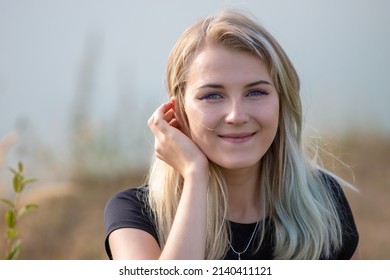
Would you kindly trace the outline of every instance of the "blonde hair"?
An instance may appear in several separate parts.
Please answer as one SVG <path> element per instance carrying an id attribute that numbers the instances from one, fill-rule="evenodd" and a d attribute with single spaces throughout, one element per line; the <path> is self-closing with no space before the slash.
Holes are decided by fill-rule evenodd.
<path id="1" fill-rule="evenodd" d="M 274 84 L 279 95 L 280 106 L 278 131 L 272 145 L 261 160 L 260 175 L 261 180 L 259 184 L 262 211 L 267 214 L 274 225 L 275 235 L 274 258 L 279 259 L 317 259 L 321 256 L 330 256 L 333 251 L 341 247 L 342 235 L 340 221 L 335 206 L 335 199 L 316 165 L 307 160 L 302 146 L 302 108 L 299 94 L 300 86 L 299 78 L 290 60 L 275 39 L 261 26 L 242 12 L 228 10 L 198 21 L 186 30 L 178 40 L 169 57 L 166 76 L 166 84 L 169 95 L 176 97 L 179 105 L 176 111 L 183 122 L 182 129 L 190 138 L 188 121 L 184 108 L 184 97 L 189 66 L 199 51 L 206 46 L 215 45 L 222 46 L 230 50 L 252 52 L 268 65 Z M 156 158 L 153 162 L 148 176 L 149 192 L 149 202 L 156 224 L 160 246 L 164 247 L 172 225 L 181 195 L 183 184 L 183 179 L 178 172 L 164 162 Z M 222 259 L 229 248 L 228 233 L 229 229 L 226 219 L 227 200 L 226 185 L 217 165 L 210 162 L 210 179 L 208 193 L 206 252 L 206 259 Z M 258 228 L 258 250 L 261 245 L 267 223 Z"/>

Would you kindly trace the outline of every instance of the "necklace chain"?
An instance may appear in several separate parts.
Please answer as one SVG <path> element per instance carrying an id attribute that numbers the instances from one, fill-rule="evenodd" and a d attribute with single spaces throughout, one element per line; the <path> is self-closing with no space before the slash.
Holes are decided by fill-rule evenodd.
<path id="1" fill-rule="evenodd" d="M 255 227 L 249 240 L 244 250 L 240 252 L 237 252 L 233 247 L 230 240 L 229 241 L 229 245 L 232 251 L 238 255 L 238 260 L 241 260 L 241 255 L 245 253 L 248 249 L 253 239 L 259 223 L 259 221 L 257 221 Z"/>

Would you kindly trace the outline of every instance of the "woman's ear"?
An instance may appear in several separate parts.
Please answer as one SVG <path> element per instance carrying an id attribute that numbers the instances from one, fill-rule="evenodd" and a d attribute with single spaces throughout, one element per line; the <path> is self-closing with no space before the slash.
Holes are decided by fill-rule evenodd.
<path id="1" fill-rule="evenodd" d="M 173 111 L 176 112 L 177 104 L 176 104 L 177 102 L 177 98 L 175 96 L 171 96 L 173 97 L 170 97 L 170 101 L 172 108 Z"/>
<path id="2" fill-rule="evenodd" d="M 170 98 L 171 107 L 174 113 L 175 111 L 176 113 L 176 104 L 177 100 L 175 96 L 171 97 Z"/>
<path id="3" fill-rule="evenodd" d="M 182 124 L 180 111 L 177 110 L 179 107 L 177 99 L 174 95 L 173 97 L 170 98 L 171 108 L 174 114 L 174 118 L 171 122 L 170 124 L 175 127 L 181 130 Z"/>

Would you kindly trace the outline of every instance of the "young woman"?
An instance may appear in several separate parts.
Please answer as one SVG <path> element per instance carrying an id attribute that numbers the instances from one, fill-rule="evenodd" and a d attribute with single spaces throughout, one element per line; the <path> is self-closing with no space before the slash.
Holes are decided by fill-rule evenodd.
<path id="1" fill-rule="evenodd" d="M 168 62 L 166 82 L 170 100 L 159 107 L 147 122 L 155 137 L 155 149 L 156 157 L 152 164 L 146 185 L 121 192 L 110 199 L 104 212 L 107 230 L 106 247 L 108 257 L 116 259 L 351 259 L 357 250 L 358 234 L 350 208 L 341 187 L 331 175 L 307 159 L 302 147 L 302 111 L 299 93 L 299 79 L 293 66 L 283 50 L 271 35 L 252 19 L 237 11 L 225 11 L 198 21 L 184 32 L 173 49 Z"/>

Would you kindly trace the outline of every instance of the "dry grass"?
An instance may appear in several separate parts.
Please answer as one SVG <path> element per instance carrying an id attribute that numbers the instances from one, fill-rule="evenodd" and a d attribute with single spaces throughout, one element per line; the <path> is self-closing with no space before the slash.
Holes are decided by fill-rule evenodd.
<path id="1" fill-rule="evenodd" d="M 390 259 L 390 239 L 389 241 L 390 228 L 390 143 L 389 139 L 380 139 L 350 136 L 338 149 L 339 157 L 347 164 L 351 166 L 355 176 L 355 184 L 359 191 L 358 193 L 348 190 L 346 192 L 353 210 L 360 235 L 360 250 L 362 259 Z M 339 169 L 338 173 L 346 178 L 351 177 L 345 169 Z"/>
<path id="2" fill-rule="evenodd" d="M 103 220 L 103 209 L 109 197 L 118 191 L 130 186 L 141 185 L 144 174 L 140 173 L 114 181 L 101 179 L 89 180 L 76 184 L 50 184 L 50 187 L 34 188 L 30 193 L 26 195 L 26 199 L 37 203 L 41 206 L 21 223 L 23 245 L 20 259 L 106 259 L 104 248 L 104 243 L 105 232 Z M 390 241 L 388 237 L 390 232 L 390 211 L 389 206 L 390 176 L 390 140 L 356 137 L 351 136 L 335 145 L 331 145 L 335 154 L 353 169 L 355 177 L 354 183 L 360 191 L 359 194 L 351 190 L 346 190 L 359 230 L 361 238 L 360 246 L 361 258 L 366 259 L 390 259 Z M 336 173 L 350 181 L 352 177 L 347 169 L 336 166 Z M 0 242 L 0 252 L 4 251 L 2 247 L 4 242 Z M 3 206 L 0 206 L 0 213 L 3 213 Z M 329 166 L 333 166 L 330 162 L 326 161 Z M 0 225 L 0 232 L 4 230 Z"/>
<path id="3" fill-rule="evenodd" d="M 22 251 L 19 259 L 39 259 L 50 260 L 54 259 L 73 260 L 84 260 L 106 259 L 104 248 L 104 243 L 105 231 L 103 219 L 103 211 L 106 203 L 109 197 L 116 192 L 126 187 L 141 184 L 142 180 L 141 176 L 131 176 L 128 180 L 119 180 L 115 182 L 109 181 L 92 181 L 76 184 L 72 183 L 57 183 L 45 184 L 45 186 L 36 186 L 29 192 L 24 194 L 24 199 L 38 204 L 39 208 L 24 218 L 20 224 L 22 244 Z M 3 242 L 0 242 L 0 252 L 3 251 Z M 3 228 L 0 224 L 0 231 L 3 232 Z M 0 211 L 2 213 L 2 207 Z"/>

